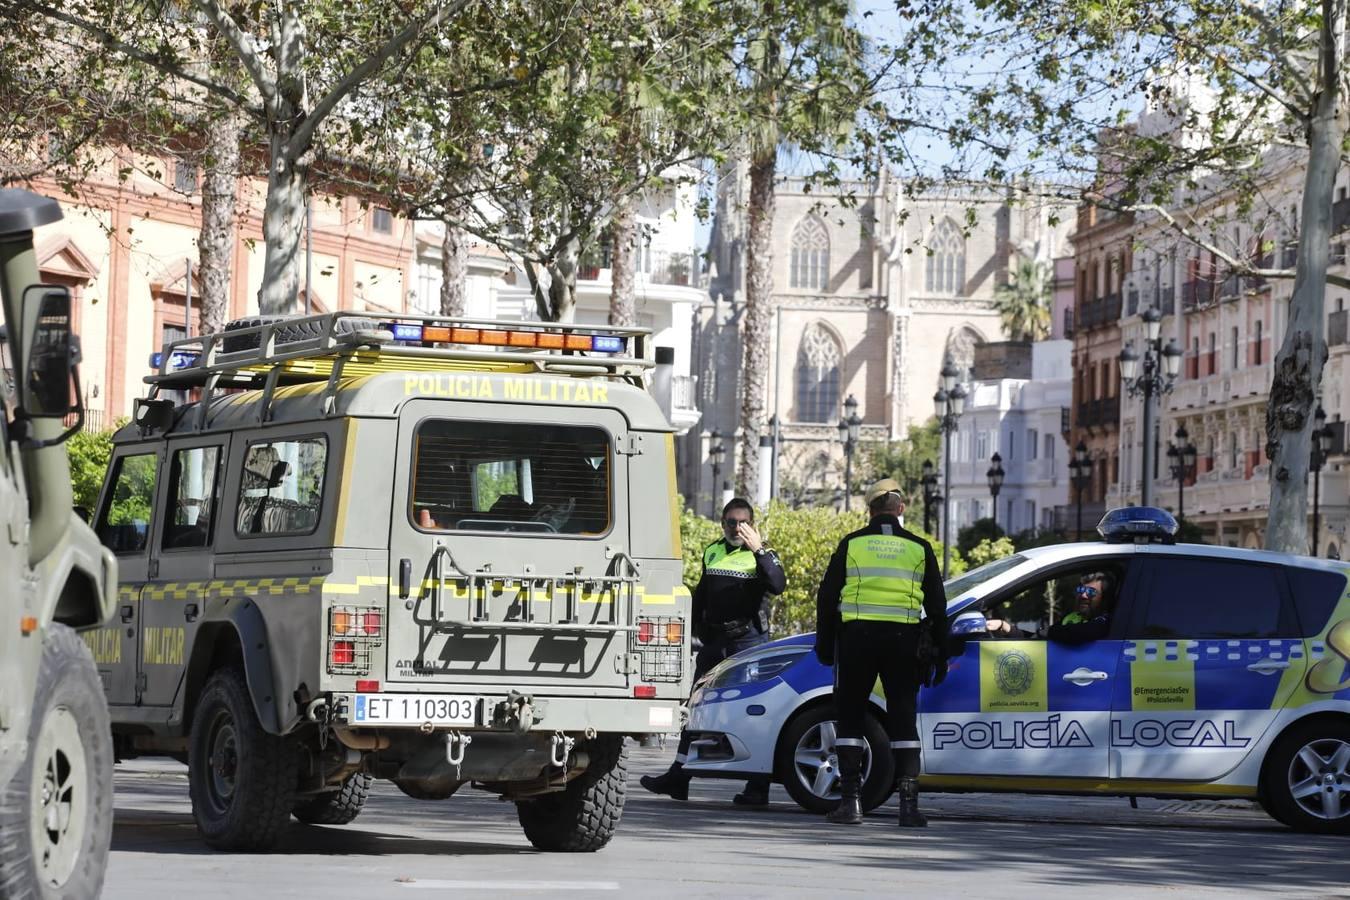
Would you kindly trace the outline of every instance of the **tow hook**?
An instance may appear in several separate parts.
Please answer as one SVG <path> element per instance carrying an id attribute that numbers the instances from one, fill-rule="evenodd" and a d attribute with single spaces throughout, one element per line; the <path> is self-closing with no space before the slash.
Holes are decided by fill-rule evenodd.
<path id="1" fill-rule="evenodd" d="M 455 776 L 458 781 L 460 777 L 460 768 L 465 758 L 468 746 L 472 741 L 472 736 L 456 731 L 451 731 L 445 735 L 447 763 L 455 768 Z"/>
<path id="2" fill-rule="evenodd" d="M 575 745 L 575 739 L 559 731 L 554 734 L 551 739 L 551 762 L 553 766 L 565 769 L 572 750 Z"/>

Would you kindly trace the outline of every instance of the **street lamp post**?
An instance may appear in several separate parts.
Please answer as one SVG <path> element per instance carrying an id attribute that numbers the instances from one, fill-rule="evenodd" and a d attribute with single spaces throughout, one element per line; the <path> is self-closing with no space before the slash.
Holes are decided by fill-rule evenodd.
<path id="1" fill-rule="evenodd" d="M 1161 316 L 1156 307 L 1149 307 L 1142 316 L 1146 332 L 1143 359 L 1133 350 L 1133 342 L 1128 343 L 1119 355 L 1120 370 L 1123 384 L 1129 396 L 1143 396 L 1143 472 L 1141 496 L 1141 505 L 1150 507 L 1152 499 L 1152 485 L 1151 476 L 1153 439 L 1152 428 L 1152 402 L 1154 397 L 1170 393 L 1180 369 L 1182 351 L 1173 337 L 1164 348 L 1160 345 Z"/>
<path id="2" fill-rule="evenodd" d="M 1189 436 L 1187 429 L 1183 425 L 1178 427 L 1175 433 L 1176 444 L 1169 444 L 1167 452 L 1170 476 L 1178 483 L 1178 520 L 1184 520 L 1184 485 L 1186 480 L 1192 477 L 1197 458 L 1197 448 L 1188 440 Z"/>
<path id="3" fill-rule="evenodd" d="M 1326 414 L 1319 403 L 1314 414 L 1314 429 L 1312 435 L 1312 449 L 1310 468 L 1314 476 L 1313 519 L 1311 549 L 1313 557 L 1319 555 L 1320 531 L 1320 473 L 1330 449 L 1331 437 L 1331 430 L 1326 424 Z"/>
<path id="4" fill-rule="evenodd" d="M 942 518 L 940 536 L 943 546 L 943 579 L 948 578 L 951 540 L 949 531 L 951 523 L 950 508 L 951 446 L 953 434 L 958 426 L 958 420 L 964 409 L 966 391 L 958 382 L 960 373 L 950 356 L 945 359 L 941 374 L 941 386 L 934 397 L 935 411 L 944 440 L 944 449 Z"/>
<path id="5" fill-rule="evenodd" d="M 931 460 L 925 460 L 921 466 L 922 475 L 920 481 L 923 493 L 924 511 L 924 534 L 932 534 L 931 525 L 931 509 L 935 500 L 939 496 L 937 492 L 937 477 L 934 466 Z"/>
<path id="6" fill-rule="evenodd" d="M 852 488 L 852 465 L 854 452 L 859 438 L 862 421 L 857 412 L 859 404 L 855 397 L 850 394 L 844 404 L 845 415 L 839 422 L 837 427 L 840 441 L 843 445 L 845 457 L 844 511 L 849 511 Z"/>
<path id="7" fill-rule="evenodd" d="M 998 498 L 1004 481 L 1005 473 L 1001 463 L 1001 455 L 996 451 L 991 458 L 991 466 L 987 471 L 986 475 L 992 498 L 992 505 L 993 509 L 992 520 L 997 532 Z"/>
<path id="8" fill-rule="evenodd" d="M 711 507 L 710 518 L 717 519 L 717 508 L 718 492 L 720 488 L 720 477 L 723 463 L 725 459 L 726 449 L 722 441 L 722 436 L 719 431 L 715 430 L 710 433 L 710 456 L 713 478 L 713 486 L 711 492 Z"/>
<path id="9" fill-rule="evenodd" d="M 1082 516 L 1083 496 L 1086 490 L 1090 486 L 1092 477 L 1092 463 L 1088 455 L 1088 449 L 1084 441 L 1080 439 L 1075 448 L 1074 456 L 1070 463 L 1071 481 L 1076 491 L 1077 517 L 1077 540 L 1081 542 L 1083 533 L 1082 522 Z"/>

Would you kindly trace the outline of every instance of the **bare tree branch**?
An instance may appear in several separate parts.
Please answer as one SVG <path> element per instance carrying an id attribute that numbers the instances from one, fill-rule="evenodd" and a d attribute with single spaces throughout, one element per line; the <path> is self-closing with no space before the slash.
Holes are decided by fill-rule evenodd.
<path id="1" fill-rule="evenodd" d="M 1300 66 L 1290 51 L 1278 49 L 1284 42 L 1284 34 L 1279 25 L 1270 18 L 1265 8 L 1251 0 L 1239 0 L 1238 4 L 1242 11 L 1251 16 L 1268 36 L 1270 48 L 1283 65 L 1301 101 L 1310 106 L 1314 103 L 1315 88 L 1312 82 L 1305 77 L 1305 66 Z"/>
<path id="2" fill-rule="evenodd" d="M 359 86 L 372 74 L 377 71 L 393 56 L 427 29 L 460 12 L 475 0 L 455 0 L 447 6 L 437 5 L 433 11 L 411 21 L 399 32 L 353 69 L 318 102 L 296 129 L 292 137 L 292 147 L 307 147 L 315 130 L 340 102 Z M 214 0 L 197 0 L 197 2 L 214 2 Z"/>
<path id="3" fill-rule="evenodd" d="M 18 2 L 0 4 L 0 14 L 12 15 L 15 10 L 26 9 L 80 29 L 94 38 L 105 47 L 151 66 L 164 73 L 197 85 L 235 105 L 246 112 L 256 115 L 257 109 L 244 96 L 232 89 L 202 75 L 195 74 L 171 60 L 126 43 L 102 27 L 90 21 L 68 13 L 58 8 L 29 0 L 18 0 Z"/>
<path id="4" fill-rule="evenodd" d="M 230 45 L 257 88 L 267 111 L 273 117 L 278 116 L 277 91 L 276 82 L 268 72 L 255 45 L 250 38 L 237 24 L 229 13 L 221 8 L 217 0 L 191 0 L 211 22 Z"/>

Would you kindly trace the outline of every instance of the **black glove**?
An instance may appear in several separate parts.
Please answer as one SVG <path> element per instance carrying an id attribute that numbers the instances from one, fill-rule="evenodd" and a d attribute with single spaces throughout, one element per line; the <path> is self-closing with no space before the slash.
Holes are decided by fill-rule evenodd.
<path id="1" fill-rule="evenodd" d="M 814 647 L 814 652 L 817 658 L 822 665 L 828 667 L 832 667 L 834 663 L 834 647 L 821 641 L 817 641 Z"/>
<path id="2" fill-rule="evenodd" d="M 930 688 L 940 685 L 948 673 L 948 660 L 943 642 L 932 631 L 925 629 L 920 634 L 917 653 L 918 673 L 922 686 Z"/>

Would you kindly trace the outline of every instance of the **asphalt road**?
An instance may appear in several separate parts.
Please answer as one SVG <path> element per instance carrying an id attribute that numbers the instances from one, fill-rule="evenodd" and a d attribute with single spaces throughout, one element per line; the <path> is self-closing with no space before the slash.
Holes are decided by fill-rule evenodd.
<path id="1" fill-rule="evenodd" d="M 1082 897 L 1086 895 L 1193 897 L 1245 895 L 1350 898 L 1350 839 L 1296 835 L 1242 803 L 1141 801 L 1135 810 L 1124 799 L 1034 798 L 1017 795 L 936 795 L 925 799 L 932 823 L 926 831 L 899 830 L 892 811 L 878 811 L 859 827 L 833 826 L 801 810 L 775 785 L 769 809 L 747 811 L 729 803 L 737 783 L 696 780 L 688 804 L 649 795 L 636 784 L 638 775 L 663 769 L 670 752 L 631 748 L 628 804 L 619 835 L 596 855 L 545 854 L 534 851 L 522 835 L 512 807 L 471 789 L 443 803 L 417 802 L 379 781 L 360 819 L 345 828 L 294 825 L 278 853 L 256 857 L 215 853 L 200 844 L 191 820 L 185 767 L 169 761 L 138 761 L 118 766 L 115 832 L 104 897 L 112 900 L 243 898 L 397 898 L 589 894 L 652 897 L 751 897 L 920 896 L 1014 898 Z"/>

